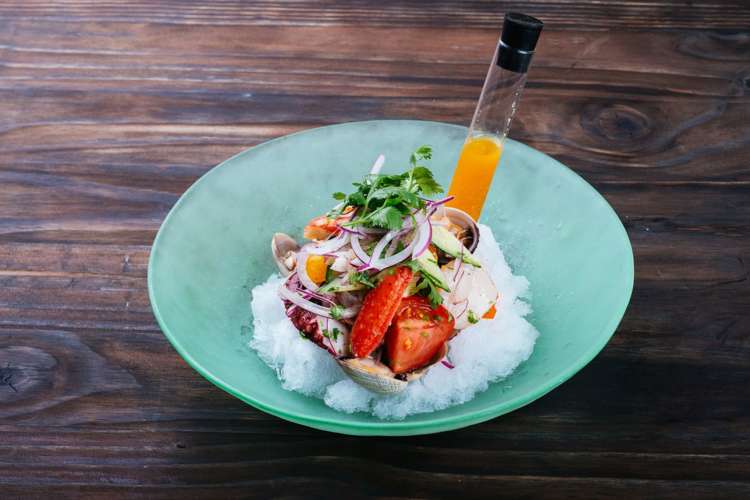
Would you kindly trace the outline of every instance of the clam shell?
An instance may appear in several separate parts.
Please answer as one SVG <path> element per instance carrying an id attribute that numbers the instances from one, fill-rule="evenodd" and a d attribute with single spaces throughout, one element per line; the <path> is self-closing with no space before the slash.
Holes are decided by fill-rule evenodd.
<path id="1" fill-rule="evenodd" d="M 352 358 L 339 360 L 339 364 L 343 370 L 353 381 L 369 390 L 381 394 L 387 395 L 399 393 L 406 389 L 409 382 L 395 378 L 395 374 L 385 365 L 369 358 Z"/>
<path id="2" fill-rule="evenodd" d="M 448 354 L 448 345 L 446 341 L 428 365 L 420 369 L 405 374 L 405 380 L 400 379 L 385 365 L 370 358 L 356 358 L 342 359 L 338 361 L 344 372 L 356 383 L 376 393 L 387 395 L 397 394 L 406 389 L 408 383 L 419 379 L 435 364 L 441 361 Z"/>
<path id="3" fill-rule="evenodd" d="M 296 265 L 296 259 L 295 255 L 300 249 L 299 244 L 291 237 L 284 233 L 275 233 L 272 238 L 271 243 L 271 249 L 274 260 L 282 276 L 290 276 Z"/>
<path id="4" fill-rule="evenodd" d="M 479 238 L 479 230 L 475 221 L 464 211 L 450 207 L 444 207 L 444 215 L 449 218 L 452 223 L 466 230 L 469 235 L 469 241 L 464 244 L 470 252 L 474 252 L 478 246 Z"/>

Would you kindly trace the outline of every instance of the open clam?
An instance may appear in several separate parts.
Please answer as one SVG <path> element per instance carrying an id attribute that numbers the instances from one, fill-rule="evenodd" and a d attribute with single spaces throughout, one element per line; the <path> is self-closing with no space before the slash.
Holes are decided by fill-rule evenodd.
<path id="1" fill-rule="evenodd" d="M 282 276 L 289 276 L 294 270 L 296 266 L 296 255 L 300 248 L 299 244 L 291 237 L 284 233 L 275 233 L 272 238 L 271 243 L 271 248 L 274 260 Z"/>
<path id="2" fill-rule="evenodd" d="M 389 395 L 397 394 L 405 390 L 409 382 L 419 379 L 435 364 L 441 361 L 448 354 L 448 346 L 447 341 L 437 352 L 428 365 L 408 373 L 397 375 L 386 365 L 372 358 L 357 358 L 339 359 L 338 362 L 344 372 L 356 383 L 369 390 L 380 394 Z"/>
<path id="3" fill-rule="evenodd" d="M 479 240 L 479 230 L 475 221 L 465 211 L 450 207 L 441 207 L 432 217 L 433 223 L 442 224 L 448 227 L 464 245 L 470 252 L 474 252 L 477 247 Z"/>

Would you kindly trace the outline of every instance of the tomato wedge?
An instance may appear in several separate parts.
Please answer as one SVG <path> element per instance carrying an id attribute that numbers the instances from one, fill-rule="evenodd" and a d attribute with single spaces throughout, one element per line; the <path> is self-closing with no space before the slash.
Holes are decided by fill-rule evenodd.
<path id="1" fill-rule="evenodd" d="M 353 355 L 359 358 L 367 357 L 380 345 L 400 305 L 404 292 L 412 279 L 413 273 L 409 267 L 398 267 L 391 273 L 386 275 L 378 285 L 366 295 L 361 309 L 356 319 L 351 332 L 351 347 Z"/>
<path id="2" fill-rule="evenodd" d="M 454 330 L 455 322 L 450 313 L 442 306 L 432 307 L 429 300 L 421 296 L 413 296 L 403 299 L 392 325 L 387 334 L 386 341 L 386 347 L 390 368 L 396 374 L 408 372 L 424 366 L 429 362 L 448 339 Z"/>

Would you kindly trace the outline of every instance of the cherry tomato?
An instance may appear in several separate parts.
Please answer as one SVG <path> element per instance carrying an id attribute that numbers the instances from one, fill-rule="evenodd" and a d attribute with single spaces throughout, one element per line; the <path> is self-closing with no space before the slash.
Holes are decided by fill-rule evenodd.
<path id="1" fill-rule="evenodd" d="M 386 348 L 390 367 L 395 374 L 404 373 L 425 366 L 435 355 L 452 334 L 455 324 L 454 318 L 450 314 L 443 306 L 432 307 L 429 300 L 421 296 L 413 296 L 403 299 L 392 325 L 387 334 L 386 341 Z"/>

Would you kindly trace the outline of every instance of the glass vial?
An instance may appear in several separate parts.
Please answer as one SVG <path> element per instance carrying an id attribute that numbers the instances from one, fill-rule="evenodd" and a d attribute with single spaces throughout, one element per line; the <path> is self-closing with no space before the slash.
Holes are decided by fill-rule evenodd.
<path id="1" fill-rule="evenodd" d="M 508 132 L 526 82 L 526 75 L 543 23 L 536 18 L 518 13 L 508 13 L 505 17 L 501 37 L 489 69 L 451 184 L 449 192 L 454 198 L 448 205 L 466 211 L 473 219 L 478 220 L 503 150 L 503 143 Z"/>

